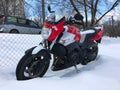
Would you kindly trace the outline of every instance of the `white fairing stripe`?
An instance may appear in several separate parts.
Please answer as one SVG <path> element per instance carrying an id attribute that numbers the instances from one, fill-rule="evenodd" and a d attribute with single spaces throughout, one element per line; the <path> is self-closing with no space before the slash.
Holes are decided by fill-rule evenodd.
<path id="1" fill-rule="evenodd" d="M 87 34 L 94 33 L 96 32 L 93 30 L 86 30 L 88 31 L 84 31 L 80 32 L 81 36 L 80 43 L 83 43 Z"/>
<path id="2" fill-rule="evenodd" d="M 64 30 L 63 35 L 60 40 L 59 43 L 63 44 L 62 43 L 62 41 L 65 41 L 64 46 L 66 46 L 76 41 L 74 39 L 75 35 L 73 34 L 65 31 Z"/>
<path id="3" fill-rule="evenodd" d="M 87 34 L 81 34 L 80 44 L 81 43 L 83 43 L 85 39 L 86 35 Z"/>
<path id="4" fill-rule="evenodd" d="M 102 29 L 104 27 L 102 26 L 103 27 L 97 26 L 99 27 L 93 27 L 96 29 Z"/>
<path id="5" fill-rule="evenodd" d="M 95 33 L 95 31 L 91 29 L 91 30 L 82 31 L 81 34 L 86 34 Z"/>
<path id="6" fill-rule="evenodd" d="M 45 48 L 41 45 L 37 46 L 37 47 L 33 49 L 32 53 L 33 54 L 31 55 L 36 54 L 41 50 Z"/>
<path id="7" fill-rule="evenodd" d="M 68 27 L 66 26 L 64 26 L 65 31 L 69 30 L 68 29 Z"/>

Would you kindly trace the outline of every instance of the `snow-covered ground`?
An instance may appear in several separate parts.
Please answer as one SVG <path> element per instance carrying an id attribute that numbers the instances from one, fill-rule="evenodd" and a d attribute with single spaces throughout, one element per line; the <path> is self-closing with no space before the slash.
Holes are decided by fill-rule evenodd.
<path id="1" fill-rule="evenodd" d="M 17 64 L 20 59 L 24 54 L 24 51 L 29 48 L 39 44 L 40 39 L 41 41 L 41 36 L 37 35 L 20 35 L 4 34 L 0 34 L 0 90 L 120 90 L 120 44 L 120 38 L 114 38 L 104 37 L 101 44 L 99 44 L 99 54 L 96 60 L 97 61 L 94 61 L 85 66 L 79 65 L 78 66 L 79 71 L 77 74 L 76 72 L 74 68 L 74 67 L 64 70 L 55 72 L 51 71 L 50 68 L 43 78 L 38 78 L 30 80 L 24 81 L 17 81 L 15 75 L 15 69 Z"/>

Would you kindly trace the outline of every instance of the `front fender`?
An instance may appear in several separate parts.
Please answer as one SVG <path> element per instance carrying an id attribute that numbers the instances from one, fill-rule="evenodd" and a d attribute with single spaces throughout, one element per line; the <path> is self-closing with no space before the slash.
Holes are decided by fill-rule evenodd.
<path id="1" fill-rule="evenodd" d="M 43 49 L 45 49 L 41 44 L 40 45 L 33 47 L 25 51 L 25 54 L 33 55 L 36 54 Z"/>
<path id="2" fill-rule="evenodd" d="M 41 56 L 45 56 L 43 57 L 47 60 L 51 59 L 51 56 L 49 50 L 45 48 L 40 44 L 38 45 L 40 46 L 38 46 L 33 49 L 31 54 L 34 56 L 38 56 L 36 57 L 43 55 Z"/>
<path id="3" fill-rule="evenodd" d="M 45 57 L 51 59 L 51 57 L 50 52 L 41 45 L 37 46 L 36 46 L 29 49 L 24 53 L 27 55 L 36 55 L 34 56 L 38 55 L 37 56 L 41 55 L 45 55 Z"/>
<path id="4" fill-rule="evenodd" d="M 40 44 L 34 48 L 31 54 L 33 55 L 36 54 L 43 49 L 46 49 Z"/>
<path id="5" fill-rule="evenodd" d="M 32 52 L 34 48 L 36 48 L 36 46 L 31 48 L 25 51 L 26 56 L 27 55 L 31 55 Z"/>

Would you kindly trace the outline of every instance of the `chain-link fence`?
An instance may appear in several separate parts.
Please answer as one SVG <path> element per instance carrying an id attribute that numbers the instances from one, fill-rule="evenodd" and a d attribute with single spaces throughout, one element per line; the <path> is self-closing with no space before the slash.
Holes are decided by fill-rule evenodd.
<path id="1" fill-rule="evenodd" d="M 15 70 L 12 72 L 16 72 L 15 71 L 17 64 L 24 54 L 25 51 L 30 48 L 39 44 L 41 40 L 41 36 L 39 35 L 35 35 L 19 34 L 10 34 L 0 33 L 0 71 L 4 71 L 4 70 L 6 71 L 11 70 Z"/>
<path id="2" fill-rule="evenodd" d="M 36 13 L 37 7 L 35 7 L 33 6 L 36 4 L 33 0 L 33 3 L 32 0 L 1 0 L 0 5 L 0 75 L 1 75 L 0 77 L 5 77 L 5 79 L 8 74 L 9 76 L 9 73 L 13 73 L 15 74 L 16 67 L 18 63 L 24 54 L 26 50 L 32 47 L 36 46 L 40 43 L 41 39 L 41 35 L 39 34 L 41 30 L 41 27 L 37 25 L 41 22 L 40 17 L 42 12 L 41 11 L 41 7 L 39 7 L 37 8 L 40 8 L 40 14 L 37 18 L 37 21 L 35 17 Z M 35 22 L 30 21 L 32 19 Z M 12 34 L 14 33 L 20 33 L 18 34 Z M 31 3 L 32 1 L 32 5 Z M 39 5 L 41 6 L 41 4 Z M 30 20 L 28 20 L 29 18 Z M 11 32 L 12 31 L 14 32 Z"/>

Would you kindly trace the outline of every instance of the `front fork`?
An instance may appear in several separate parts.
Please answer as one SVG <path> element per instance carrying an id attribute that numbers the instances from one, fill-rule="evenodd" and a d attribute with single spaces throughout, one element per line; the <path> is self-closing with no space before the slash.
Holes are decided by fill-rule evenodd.
<path id="1" fill-rule="evenodd" d="M 49 49 L 49 47 L 48 40 L 44 40 L 43 42 L 44 46 L 43 44 L 44 48 Z"/>

